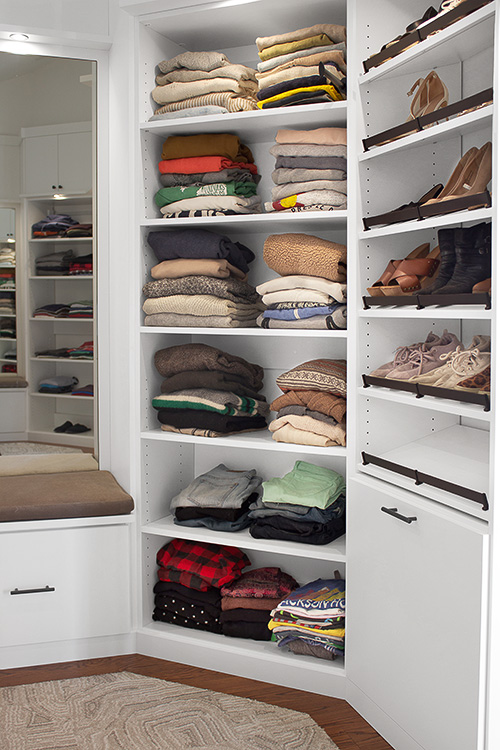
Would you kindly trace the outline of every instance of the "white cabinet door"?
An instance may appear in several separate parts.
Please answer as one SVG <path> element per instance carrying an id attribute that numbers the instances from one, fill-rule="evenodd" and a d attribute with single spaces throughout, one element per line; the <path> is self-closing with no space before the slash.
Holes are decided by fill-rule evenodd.
<path id="1" fill-rule="evenodd" d="M 419 744 L 426 750 L 476 750 L 482 717 L 482 657 L 481 648 L 482 604 L 487 542 L 485 524 L 460 514 L 437 509 L 428 501 L 412 504 L 404 493 L 379 491 L 362 482 L 352 481 L 349 496 L 347 634 L 348 677 Z M 402 515 L 416 520 L 408 523 L 382 511 L 382 507 Z"/>
<path id="2" fill-rule="evenodd" d="M 15 239 L 15 210 L 10 208 L 0 208 L 0 242 L 10 239 Z"/>
<path id="3" fill-rule="evenodd" d="M 109 526 L 82 527 L 0 533 L 0 645 L 8 646 L 109 635 L 128 632 L 130 627 L 129 525 L 117 524 Z"/>
<path id="4" fill-rule="evenodd" d="M 84 194 L 90 191 L 92 186 L 92 161 L 91 132 L 79 132 L 58 135 L 58 189 L 67 194 Z"/>
<path id="5" fill-rule="evenodd" d="M 55 191 L 53 187 L 58 185 L 58 172 L 57 168 L 58 154 L 58 135 L 49 135 L 31 137 L 24 139 L 24 179 L 23 192 L 27 195 L 49 195 Z"/>

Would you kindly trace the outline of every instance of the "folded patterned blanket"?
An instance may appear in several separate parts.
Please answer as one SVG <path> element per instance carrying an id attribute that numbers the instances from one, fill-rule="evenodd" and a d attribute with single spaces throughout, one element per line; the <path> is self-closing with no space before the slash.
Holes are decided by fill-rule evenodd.
<path id="1" fill-rule="evenodd" d="M 155 367 L 161 376 L 166 377 L 187 371 L 217 371 L 241 378 L 243 382 L 258 390 L 262 389 L 264 371 L 260 365 L 253 364 L 242 358 L 208 345 L 199 343 L 194 343 L 168 347 L 157 351 L 154 358 Z"/>
<path id="2" fill-rule="evenodd" d="M 173 279 L 163 279 L 146 283 L 143 288 L 143 295 L 148 298 L 165 297 L 173 295 L 211 295 L 232 301 L 236 303 L 254 303 L 260 300 L 260 297 L 253 287 L 246 283 L 237 279 L 231 278 L 222 279 L 205 276 L 188 276 L 183 278 Z"/>
<path id="3" fill-rule="evenodd" d="M 309 276 L 320 277 L 338 282 L 345 282 L 346 276 L 347 250 L 345 245 L 302 233 L 287 233 L 283 234 L 270 235 L 265 239 L 263 254 L 264 260 L 268 266 L 282 276 L 299 274 Z"/>
<path id="4" fill-rule="evenodd" d="M 148 326 L 167 327 L 190 327 L 213 328 L 247 328 L 256 327 L 256 320 L 254 317 L 247 319 L 235 319 L 229 315 L 223 316 L 199 316 L 186 314 L 168 313 L 159 313 L 144 317 L 144 325 Z"/>
<path id="5" fill-rule="evenodd" d="M 339 160 L 339 167 L 334 169 L 317 169 L 285 168 L 275 169 L 271 175 L 273 182 L 277 185 L 281 185 L 293 183 L 301 183 L 309 181 L 321 180 L 329 181 L 346 180 L 347 160 L 340 157 L 332 157 Z"/>
<path id="6" fill-rule="evenodd" d="M 262 209 L 261 201 L 259 196 L 248 197 L 248 198 L 236 196 L 201 196 L 177 201 L 176 201 L 160 209 L 161 213 L 165 216 L 184 211 L 212 209 L 213 210 L 231 210 L 237 213 L 259 213 Z"/>
<path id="7" fill-rule="evenodd" d="M 165 187 L 187 186 L 191 185 L 236 182 L 238 183 L 247 182 L 258 184 L 261 180 L 261 176 L 253 173 L 246 169 L 232 168 L 234 169 L 223 169 L 219 171 L 209 172 L 203 172 L 191 174 L 173 173 L 160 174 L 160 182 Z"/>
<path id="8" fill-rule="evenodd" d="M 317 24 L 310 27 L 307 27 L 276 35 L 264 37 L 257 37 L 256 44 L 259 52 L 274 45 L 306 39 L 317 34 L 327 34 L 333 43 L 346 42 L 346 31 L 345 26 L 330 24 Z"/>
<path id="9" fill-rule="evenodd" d="M 266 202 L 264 208 L 266 212 L 277 211 L 290 208 L 295 206 L 322 205 L 326 205 L 334 207 L 340 210 L 345 210 L 347 207 L 346 195 L 330 190 L 315 190 L 307 192 L 293 195 L 278 201 Z"/>
<path id="10" fill-rule="evenodd" d="M 301 194 L 307 192 L 315 191 L 319 190 L 324 191 L 333 191 L 337 193 L 347 194 L 347 180 L 323 180 L 319 179 L 306 182 L 293 182 L 285 184 L 272 188 L 271 193 L 272 201 L 280 200 L 294 194 Z"/>
<path id="11" fill-rule="evenodd" d="M 175 313 L 202 316 L 206 315 L 225 316 L 229 315 L 236 319 L 255 319 L 263 307 L 252 304 L 237 303 L 208 294 L 202 295 L 179 294 L 170 296 L 147 299 L 143 305 L 144 312 L 148 315 L 159 313 Z"/>
<path id="12" fill-rule="evenodd" d="M 239 138 L 232 134 L 211 134 L 205 134 L 182 136 L 170 136 L 164 141 L 162 149 L 162 160 L 176 159 L 181 158 L 211 156 L 221 156 L 238 162 L 253 163 L 254 159 L 251 150 L 241 142 Z"/>
<path id="13" fill-rule="evenodd" d="M 249 111 L 258 109 L 257 103 L 255 97 L 246 97 L 230 92 L 220 92 L 197 96 L 163 105 L 163 106 L 155 110 L 154 116 L 159 116 L 168 113 L 200 107 L 213 106 L 217 106 L 224 107 L 228 112 Z"/>
<path id="14" fill-rule="evenodd" d="M 266 415 L 269 411 L 268 403 L 243 396 L 239 396 L 231 392 L 214 390 L 205 388 L 182 390 L 168 394 L 162 394 L 153 398 L 152 402 L 153 408 L 202 409 L 222 414 L 237 415 L 241 416 L 245 414 L 250 416 L 259 414 Z"/>
<path id="15" fill-rule="evenodd" d="M 177 201 L 202 196 L 230 196 L 234 195 L 238 196 L 247 197 L 256 195 L 256 185 L 252 182 L 228 182 L 226 183 L 215 183 L 203 185 L 198 185 L 171 187 L 163 187 L 156 193 L 154 199 L 157 206 L 161 208 Z"/>
<path id="16" fill-rule="evenodd" d="M 269 153 L 276 157 L 284 156 L 287 157 L 300 157 L 304 156 L 311 157 L 347 157 L 347 148 L 345 143 L 328 143 L 324 144 L 301 142 L 300 140 L 296 143 L 280 143 L 278 142 L 269 149 Z M 303 138 L 306 131 L 278 131 L 278 133 L 295 133 L 298 139 Z M 339 141 L 346 138 L 345 129 L 331 129 L 340 131 L 344 130 L 344 134 L 339 133 L 338 135 L 332 137 L 338 137 Z"/>
<path id="17" fill-rule="evenodd" d="M 259 62 L 257 66 L 258 73 L 275 70 L 279 67 L 283 67 L 296 59 L 302 59 L 311 58 L 317 55 L 330 53 L 337 50 L 345 60 L 346 48 L 345 42 L 332 45 L 322 45 L 315 48 L 309 48 L 305 50 L 299 50 L 294 52 L 271 58 L 268 60 Z M 318 62 L 323 60 L 321 57 Z"/>
<path id="18" fill-rule="evenodd" d="M 325 34 L 317 34 L 298 41 L 292 41 L 267 47 L 258 53 L 260 59 L 264 61 L 280 56 L 292 53 L 301 50 L 330 45 L 332 40 Z"/>
<path id="19" fill-rule="evenodd" d="M 155 279 L 176 279 L 188 276 L 207 276 L 217 278 L 226 278 L 233 277 L 245 282 L 248 275 L 225 259 L 212 259 L 208 258 L 192 259 L 180 259 L 166 260 L 161 262 L 151 268 L 151 276 Z"/>
<path id="20" fill-rule="evenodd" d="M 215 172 L 227 169 L 246 169 L 253 174 L 257 174 L 257 168 L 254 163 L 236 162 L 226 157 L 214 155 L 214 156 L 185 157 L 165 159 L 159 162 L 159 169 L 160 173 L 174 173 L 193 174 L 201 172 Z"/>
<path id="21" fill-rule="evenodd" d="M 346 311 L 345 307 L 343 311 L 338 310 L 335 318 L 331 315 L 317 315 L 306 319 L 296 320 L 280 320 L 269 318 L 265 318 L 261 315 L 257 318 L 256 323 L 259 327 L 273 329 L 292 329 L 315 330 L 323 330 L 321 329 L 334 330 L 345 329 L 347 326 Z M 340 312 L 342 312 L 342 325 L 338 325 Z"/>
<path id="22" fill-rule="evenodd" d="M 248 272 L 248 264 L 255 259 L 254 252 L 241 243 L 230 240 L 227 236 L 218 234 L 204 229 L 194 228 L 185 229 L 152 231 L 148 235 L 147 240 L 159 261 L 181 258 L 190 259 L 224 259 L 244 272 Z"/>
<path id="23" fill-rule="evenodd" d="M 298 391 L 290 390 L 273 400 L 269 406 L 272 411 L 279 411 L 289 406 L 300 406 L 312 411 L 320 412 L 325 415 L 332 418 L 337 422 L 341 422 L 344 419 L 346 411 L 346 401 L 344 396 L 337 395 L 323 391 L 313 390 L 302 390 Z"/>
<path id="24" fill-rule="evenodd" d="M 183 69 L 209 71 L 222 66 L 230 65 L 230 61 L 223 53 L 212 51 L 191 52 L 187 51 L 180 54 L 172 58 L 158 63 L 158 67 L 161 72 L 165 74 L 177 69 Z"/>
<path id="25" fill-rule="evenodd" d="M 239 81 L 249 80 L 256 81 L 256 70 L 239 64 L 228 64 L 221 67 L 214 68 L 210 71 L 198 70 L 192 70 L 185 68 L 178 68 L 168 73 L 156 76 L 156 84 L 160 86 L 175 82 L 181 82 L 183 83 L 214 78 L 230 78 Z"/>

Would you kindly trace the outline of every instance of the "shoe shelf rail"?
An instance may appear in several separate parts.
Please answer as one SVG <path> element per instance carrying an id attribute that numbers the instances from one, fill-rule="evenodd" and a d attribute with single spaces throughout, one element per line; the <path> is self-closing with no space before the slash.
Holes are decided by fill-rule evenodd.
<path id="1" fill-rule="evenodd" d="M 491 297 L 489 293 L 471 293 L 442 295 L 438 294 L 420 295 L 417 293 L 412 295 L 392 296 L 362 296 L 363 309 L 367 310 L 373 307 L 390 307 L 415 306 L 418 311 L 428 307 L 440 306 L 463 305 L 475 305 L 484 306 L 485 310 L 491 310 Z"/>
<path id="2" fill-rule="evenodd" d="M 415 382 L 403 381 L 363 374 L 362 377 L 364 389 L 373 386 L 407 392 L 415 395 L 417 399 L 428 396 L 463 402 L 483 406 L 484 411 L 490 411 L 490 396 L 488 393 L 453 389 L 426 385 Z"/>

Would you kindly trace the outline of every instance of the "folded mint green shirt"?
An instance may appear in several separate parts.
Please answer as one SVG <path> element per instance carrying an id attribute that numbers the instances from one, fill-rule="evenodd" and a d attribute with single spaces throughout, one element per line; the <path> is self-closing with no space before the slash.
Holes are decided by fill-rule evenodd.
<path id="1" fill-rule="evenodd" d="M 338 472 L 303 461 L 296 461 L 294 468 L 282 478 L 276 478 L 263 482 L 263 502 L 284 503 L 297 504 L 325 509 L 330 506 L 346 488 L 345 479 Z"/>

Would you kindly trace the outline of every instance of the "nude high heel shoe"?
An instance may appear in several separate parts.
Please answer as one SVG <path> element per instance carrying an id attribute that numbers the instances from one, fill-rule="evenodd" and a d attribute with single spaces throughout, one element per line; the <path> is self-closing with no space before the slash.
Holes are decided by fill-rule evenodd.
<path id="1" fill-rule="evenodd" d="M 448 105 L 449 97 L 449 93 L 446 86 L 435 71 L 431 71 L 424 79 L 418 79 L 414 84 L 408 93 L 409 97 L 415 92 L 413 99 L 410 105 L 410 113 L 407 122 L 435 111 Z"/>
<path id="2" fill-rule="evenodd" d="M 464 155 L 455 169 L 446 186 L 437 198 L 429 200 L 428 204 L 441 202 L 447 200 L 466 196 L 470 196 L 483 193 L 491 179 L 492 175 L 492 143 L 489 141 L 482 146 L 479 150 L 473 147 Z"/>

